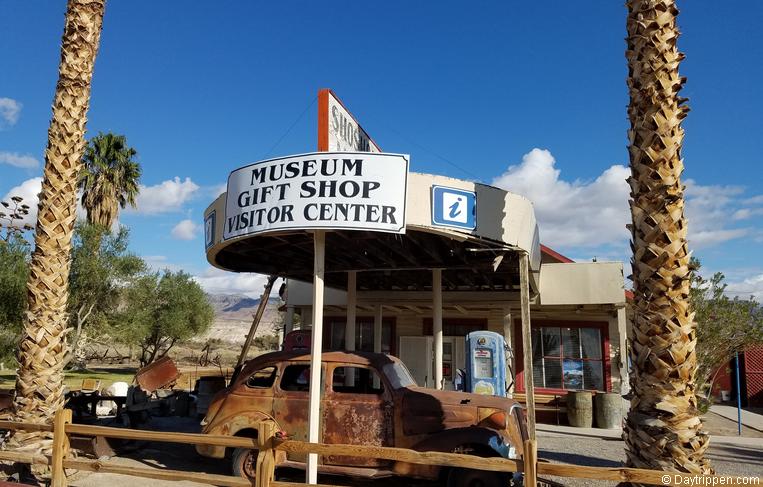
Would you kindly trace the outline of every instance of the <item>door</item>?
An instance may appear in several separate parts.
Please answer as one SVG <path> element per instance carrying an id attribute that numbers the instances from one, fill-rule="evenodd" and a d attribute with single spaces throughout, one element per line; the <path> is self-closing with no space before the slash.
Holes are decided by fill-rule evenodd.
<path id="1" fill-rule="evenodd" d="M 375 369 L 365 366 L 336 364 L 329 368 L 331 380 L 331 384 L 327 392 L 322 424 L 324 444 L 350 444 L 389 447 L 394 446 L 394 438 L 393 419 L 394 413 L 391 393 L 386 382 L 381 378 Z M 323 458 L 324 464 L 363 467 L 385 467 L 392 463 L 387 460 L 346 456 L 328 455 Z"/>
<path id="2" fill-rule="evenodd" d="M 433 387 L 434 383 L 432 371 L 433 371 L 433 340 L 431 336 L 400 336 L 399 357 L 408 368 L 417 384 L 424 387 Z"/>
<path id="3" fill-rule="evenodd" d="M 285 364 L 274 395 L 273 408 L 274 417 L 280 426 L 287 434 L 290 439 L 308 442 L 309 387 L 310 368 L 309 363 L 301 362 L 293 362 Z M 306 454 L 287 453 L 288 460 L 306 462 Z M 325 401 L 321 401 L 321 409 L 326 408 Z M 321 389 L 324 385 L 324 376 L 322 372 Z"/>
<path id="4" fill-rule="evenodd" d="M 456 376 L 457 369 L 465 369 L 465 338 L 457 336 L 447 336 L 443 338 L 443 389 L 448 390 L 455 390 L 454 380 Z"/>

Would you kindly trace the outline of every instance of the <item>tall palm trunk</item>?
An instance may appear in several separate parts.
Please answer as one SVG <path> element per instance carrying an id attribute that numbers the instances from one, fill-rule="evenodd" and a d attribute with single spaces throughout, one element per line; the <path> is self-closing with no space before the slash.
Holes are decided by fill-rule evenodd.
<path id="1" fill-rule="evenodd" d="M 18 420 L 50 423 L 56 410 L 63 406 L 63 370 L 67 328 L 66 306 L 67 302 L 71 242 L 76 215 L 76 188 L 85 142 L 84 137 L 92 74 L 100 36 L 105 0 L 69 0 L 62 43 L 61 58 L 45 157 L 46 161 L 40 198 L 35 239 L 35 248 L 32 258 L 28 283 L 28 309 L 18 356 L 19 367 L 16 385 L 15 412 Z M 18 434 L 15 439 L 18 444 L 38 448 L 39 434 Z"/>
<path id="2" fill-rule="evenodd" d="M 679 63 L 683 58 L 676 45 L 679 34 L 676 23 L 678 11 L 673 0 L 628 0 L 627 38 L 628 82 L 630 101 L 628 112 L 630 121 L 629 140 L 631 198 L 634 300 L 631 385 L 634 395 L 626 423 L 626 441 L 628 464 L 637 467 L 702 474 L 712 472 L 704 456 L 709 437 L 702 430 L 695 393 L 696 353 L 696 327 L 693 313 L 689 307 L 689 254 L 687 250 L 683 189 L 680 178 L 684 166 L 680 153 L 684 133 L 681 123 L 689 109 L 678 95 L 684 81 L 678 74 Z"/>

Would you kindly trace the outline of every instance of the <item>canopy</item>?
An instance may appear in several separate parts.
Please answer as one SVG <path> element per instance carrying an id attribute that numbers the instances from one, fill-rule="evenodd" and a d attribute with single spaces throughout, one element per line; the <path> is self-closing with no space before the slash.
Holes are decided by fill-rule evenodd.
<path id="1" fill-rule="evenodd" d="M 349 230 L 331 230 L 326 233 L 326 285 L 338 288 L 346 287 L 346 271 L 358 271 L 357 290 L 431 290 L 431 277 L 422 270 L 438 268 L 443 270 L 443 286 L 448 290 L 493 291 L 519 289 L 517 253 L 525 253 L 529 255 L 531 287 L 536 293 L 539 287 L 540 251 L 538 229 L 532 205 L 526 198 L 491 186 L 437 175 L 410 173 L 407 181 L 406 224 L 405 234 Z M 313 239 L 309 231 L 294 229 L 242 236 L 223 240 L 225 219 L 226 193 L 222 193 L 205 211 L 207 247 L 206 253 L 209 263 L 220 269 L 237 272 L 253 272 L 311 281 L 313 276 Z M 476 209 L 474 229 L 452 228 L 435 223 L 432 187 L 453 188 L 475 193 Z"/>

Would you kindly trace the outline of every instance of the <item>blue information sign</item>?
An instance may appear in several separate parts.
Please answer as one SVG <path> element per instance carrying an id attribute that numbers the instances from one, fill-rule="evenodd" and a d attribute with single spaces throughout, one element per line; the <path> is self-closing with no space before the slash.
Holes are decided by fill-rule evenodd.
<path id="1" fill-rule="evenodd" d="M 459 189 L 435 185 L 432 188 L 432 225 L 451 227 L 469 230 L 476 229 L 476 194 L 473 192 Z"/>

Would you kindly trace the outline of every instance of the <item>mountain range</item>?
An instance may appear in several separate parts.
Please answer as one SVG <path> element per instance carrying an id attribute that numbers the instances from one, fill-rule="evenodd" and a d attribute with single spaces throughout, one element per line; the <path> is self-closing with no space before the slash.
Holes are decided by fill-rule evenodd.
<path id="1" fill-rule="evenodd" d="M 215 317 L 210 330 L 204 335 L 203 340 L 211 338 L 238 345 L 243 344 L 251 326 L 254 315 L 259 305 L 260 299 L 253 299 L 243 295 L 231 294 L 207 294 L 207 297 L 215 312 Z M 261 321 L 257 329 L 256 336 L 277 333 L 282 324 L 282 315 L 277 309 L 280 303 L 278 298 L 271 297 L 268 301 Z"/>

